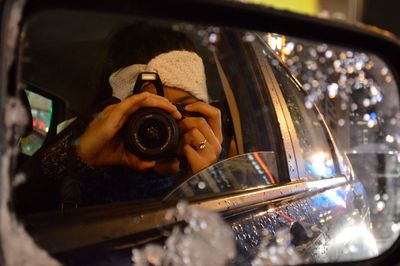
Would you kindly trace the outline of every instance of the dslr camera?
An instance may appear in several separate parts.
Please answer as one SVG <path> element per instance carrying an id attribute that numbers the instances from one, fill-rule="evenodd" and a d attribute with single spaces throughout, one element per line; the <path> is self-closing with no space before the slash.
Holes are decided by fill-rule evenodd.
<path id="1" fill-rule="evenodd" d="M 172 117 L 169 113 L 159 108 L 141 108 L 132 115 L 129 118 L 124 127 L 124 138 L 126 149 L 140 158 L 144 160 L 156 160 L 176 156 L 176 150 L 177 150 L 180 138 L 178 121 Z M 133 94 L 140 93 L 144 85 L 151 83 L 156 87 L 157 95 L 164 96 L 163 86 L 158 74 L 153 72 L 143 72 L 139 74 L 133 89 Z M 174 104 L 183 115 L 183 109 L 184 105 Z M 196 112 L 190 115 L 193 116 L 200 116 Z"/>

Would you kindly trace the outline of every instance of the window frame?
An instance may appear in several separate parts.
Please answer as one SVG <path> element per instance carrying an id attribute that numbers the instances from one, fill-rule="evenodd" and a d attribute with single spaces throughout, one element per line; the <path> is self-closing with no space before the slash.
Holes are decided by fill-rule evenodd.
<path id="1" fill-rule="evenodd" d="M 279 123 L 279 125 L 283 131 L 285 136 L 286 131 L 289 139 L 284 141 L 288 157 L 292 157 L 295 158 L 295 168 L 297 175 L 291 175 L 291 180 L 300 180 L 311 181 L 316 179 L 309 179 L 310 174 L 306 173 L 303 157 L 301 153 L 300 143 L 294 124 L 293 119 L 288 108 L 283 92 L 273 72 L 272 67 L 261 51 L 263 48 L 261 45 L 262 41 L 266 47 L 263 49 L 269 49 L 267 44 L 257 35 L 260 43 L 253 42 L 253 49 L 256 50 L 258 62 L 266 78 L 271 86 L 267 87 L 270 89 L 270 93 L 275 99 L 274 104 L 276 104 L 279 116 L 285 122 Z M 320 124 L 326 138 L 333 159 L 336 175 L 330 178 L 346 176 L 341 173 L 338 159 L 339 155 L 339 150 L 333 137 L 322 115 L 317 106 L 314 103 L 310 112 L 313 112 L 322 117 Z M 298 88 L 303 88 L 294 77 L 292 80 Z M 351 175 L 345 177 L 351 181 L 355 178 Z M 282 64 L 283 69 L 289 73 L 290 73 L 286 66 Z M 274 54 L 273 54 L 280 63 L 282 61 Z M 307 95 L 303 90 L 300 91 L 303 95 Z M 325 179 L 320 177 L 317 179 Z M 279 102 L 279 107 L 276 103 Z"/>

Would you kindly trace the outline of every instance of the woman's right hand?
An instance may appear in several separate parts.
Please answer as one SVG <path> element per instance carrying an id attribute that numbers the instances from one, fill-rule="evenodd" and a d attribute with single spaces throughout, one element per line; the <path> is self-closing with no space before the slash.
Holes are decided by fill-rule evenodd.
<path id="1" fill-rule="evenodd" d="M 76 148 L 77 153 L 86 164 L 90 166 L 106 166 L 117 165 L 126 166 L 138 170 L 145 170 L 154 166 L 156 161 L 142 161 L 136 156 L 125 149 L 124 142 L 119 133 L 122 128 L 129 117 L 140 108 L 149 107 L 155 107 L 160 108 L 170 113 L 175 119 L 179 120 L 181 115 L 175 106 L 165 98 L 148 92 L 144 92 L 129 97 L 119 103 L 108 106 L 91 122 L 79 139 Z"/>

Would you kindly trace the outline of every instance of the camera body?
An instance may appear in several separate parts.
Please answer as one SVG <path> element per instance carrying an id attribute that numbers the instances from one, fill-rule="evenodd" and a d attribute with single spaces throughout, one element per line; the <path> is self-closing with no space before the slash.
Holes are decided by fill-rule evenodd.
<path id="1" fill-rule="evenodd" d="M 142 108 L 130 116 L 124 127 L 124 136 L 125 146 L 127 150 L 136 155 L 143 160 L 156 160 L 176 156 L 176 152 L 178 147 L 180 138 L 178 122 L 167 112 L 159 108 Z M 149 72 L 143 72 L 139 74 L 133 90 L 133 95 L 141 92 L 143 86 L 148 83 L 152 83 L 156 87 L 157 95 L 164 96 L 163 87 L 160 79 L 157 73 Z M 183 114 L 183 105 L 176 105 L 179 111 Z"/>

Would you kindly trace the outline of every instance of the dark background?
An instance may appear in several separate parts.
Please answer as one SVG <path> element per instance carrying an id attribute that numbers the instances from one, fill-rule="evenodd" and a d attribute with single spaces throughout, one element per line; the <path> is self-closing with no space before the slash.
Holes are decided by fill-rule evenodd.
<path id="1" fill-rule="evenodd" d="M 364 0 L 364 5 L 362 22 L 372 25 L 376 26 L 389 31 L 400 37 L 400 1 L 396 0 Z"/>

